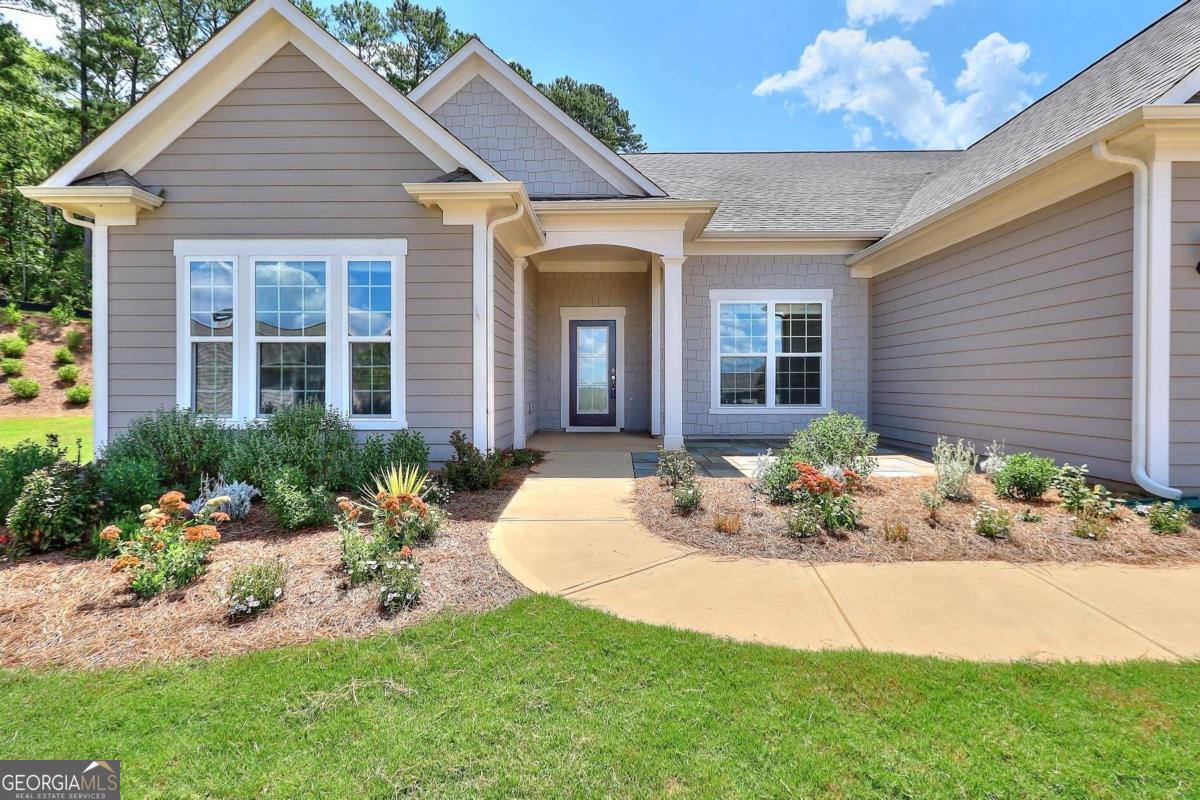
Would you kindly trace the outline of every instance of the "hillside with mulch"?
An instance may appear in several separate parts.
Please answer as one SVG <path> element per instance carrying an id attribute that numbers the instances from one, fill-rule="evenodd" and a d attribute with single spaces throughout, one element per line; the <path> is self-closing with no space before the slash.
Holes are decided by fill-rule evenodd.
<path id="1" fill-rule="evenodd" d="M 25 319 L 38 324 L 38 336 L 29 344 L 23 359 L 25 366 L 22 377 L 31 378 L 40 384 L 41 390 L 37 398 L 21 399 L 13 396 L 7 385 L 8 380 L 0 373 L 0 419 L 27 416 L 55 416 L 74 415 L 87 416 L 91 414 L 91 403 L 79 406 L 68 403 L 65 394 L 68 385 L 58 381 L 56 373 L 59 366 L 54 363 L 54 354 L 57 349 L 66 345 L 66 332 L 73 329 L 84 331 L 86 338 L 84 347 L 75 354 L 75 364 L 82 369 L 77 383 L 92 385 L 92 371 L 91 328 L 89 324 L 76 322 L 66 327 L 60 327 L 47 317 L 26 314 Z M 16 326 L 0 326 L 0 338 L 16 335 Z"/>
<path id="2" fill-rule="evenodd" d="M 703 508 L 686 516 L 675 511 L 671 494 L 653 476 L 636 480 L 633 505 L 642 524 L 658 535 L 681 544 L 726 555 L 783 558 L 816 562 L 863 562 L 989 560 L 1020 562 L 1109 562 L 1140 565 L 1200 563 L 1200 532 L 1194 523 L 1181 535 L 1151 534 L 1146 519 L 1123 507 L 1104 539 L 1094 540 L 1074 536 L 1072 516 L 1060 507 L 1053 489 L 1039 502 L 1020 502 L 996 497 L 988 480 L 979 474 L 971 479 L 973 502 L 946 502 L 940 511 L 940 522 L 931 525 L 920 499 L 921 492 L 932 492 L 934 477 L 871 478 L 855 497 L 863 512 L 859 529 L 836 535 L 825 534 L 801 540 L 789 534 L 781 509 L 752 491 L 748 479 L 701 478 L 696 481 L 703 494 Z M 1008 539 L 992 540 L 974 533 L 972 519 L 980 501 L 1013 513 L 1012 532 Z M 725 534 L 715 529 L 713 513 L 729 513 L 741 519 L 738 533 Z M 887 541 L 883 531 L 885 522 L 904 523 L 907 541 Z M 1036 522 L 1021 522 L 1017 516 L 1027 509 L 1042 518 Z"/>

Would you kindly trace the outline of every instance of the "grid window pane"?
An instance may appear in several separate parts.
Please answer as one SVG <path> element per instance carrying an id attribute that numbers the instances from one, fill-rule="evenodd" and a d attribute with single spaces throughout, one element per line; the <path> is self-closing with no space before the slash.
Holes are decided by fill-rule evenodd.
<path id="1" fill-rule="evenodd" d="M 352 260 L 347 263 L 349 336 L 390 336 L 392 319 L 392 286 L 391 265 L 390 261 L 366 260 Z"/>
<path id="2" fill-rule="evenodd" d="M 766 404 L 766 377 L 767 359 L 762 357 L 721 356 L 720 361 L 720 406 L 762 406 Z"/>
<path id="3" fill-rule="evenodd" d="M 192 344 L 193 381 L 193 407 L 198 412 L 223 416 L 232 416 L 233 378 L 233 350 L 231 342 L 197 342 Z"/>
<path id="4" fill-rule="evenodd" d="M 260 414 L 266 415 L 281 407 L 301 403 L 325 403 L 326 352 L 324 343 L 283 342 L 258 344 L 259 372 L 259 392 L 258 405 Z"/>
<path id="5" fill-rule="evenodd" d="M 391 346 L 387 343 L 350 343 L 351 380 L 351 414 L 358 416 L 391 416 Z"/>
<path id="6" fill-rule="evenodd" d="M 775 345 L 777 353 L 821 354 L 822 350 L 822 308 L 820 303 L 775 304 Z"/>
<path id="7" fill-rule="evenodd" d="M 776 360 L 776 404 L 780 406 L 821 405 L 821 358 L 817 356 L 778 356 Z"/>
<path id="8" fill-rule="evenodd" d="M 765 354 L 767 350 L 767 305 L 763 303 L 722 303 L 720 307 L 719 321 L 720 327 L 720 353 L 725 354 Z"/>
<path id="9" fill-rule="evenodd" d="M 258 261 L 254 262 L 256 307 L 255 311 L 256 333 L 261 336 L 324 336 L 326 332 L 327 275 L 325 261 L 282 260 L 278 261 Z"/>
<path id="10" fill-rule="evenodd" d="M 234 269 L 232 261 L 202 260 L 189 262 L 190 299 L 190 331 L 193 336 L 218 337 L 232 337 L 233 323 Z"/>

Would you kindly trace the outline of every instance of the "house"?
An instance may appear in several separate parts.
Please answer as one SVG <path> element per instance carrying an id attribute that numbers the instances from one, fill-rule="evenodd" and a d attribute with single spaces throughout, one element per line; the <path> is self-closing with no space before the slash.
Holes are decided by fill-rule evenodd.
<path id="1" fill-rule="evenodd" d="M 833 408 L 862 415 L 888 440 L 926 447 L 940 434 L 1041 452 L 1168 497 L 1200 490 L 1200 103 L 1200 2 L 1185 3 L 966 150 L 949 152 L 654 153 L 621 157 L 602 145 L 474 39 L 404 97 L 285 0 L 258 0 L 43 184 L 23 191 L 93 230 L 96 440 L 102 443 L 140 414 L 177 403 L 241 422 L 298 399 L 322 401 L 345 410 L 363 430 L 420 429 L 445 459 L 449 432 L 462 428 L 481 447 L 521 446 L 534 430 L 649 430 L 674 448 L 689 437 L 785 434 Z"/>

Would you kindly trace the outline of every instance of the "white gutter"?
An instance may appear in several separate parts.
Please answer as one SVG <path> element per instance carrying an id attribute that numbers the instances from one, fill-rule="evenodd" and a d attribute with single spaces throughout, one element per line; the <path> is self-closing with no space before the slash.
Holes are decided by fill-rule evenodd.
<path id="1" fill-rule="evenodd" d="M 1132 355 L 1132 410 L 1131 473 L 1137 484 L 1151 494 L 1173 500 L 1179 499 L 1183 495 L 1180 490 L 1162 484 L 1151 477 L 1146 470 L 1149 439 L 1148 432 L 1148 416 L 1150 387 L 1150 373 L 1149 340 L 1151 310 L 1149 306 L 1151 279 L 1149 223 L 1150 207 L 1149 166 L 1142 160 L 1135 157 L 1113 154 L 1104 139 L 1093 144 L 1093 153 L 1098 159 L 1127 166 L 1132 170 L 1134 199 L 1133 218 Z M 1171 313 L 1168 307 L 1163 313 Z"/>
<path id="2" fill-rule="evenodd" d="M 495 228 L 521 218 L 525 212 L 525 204 L 517 202 L 517 208 L 513 213 L 489 222 L 486 228 L 487 262 L 486 267 L 487 302 L 485 304 L 485 324 L 487 343 L 485 354 L 487 368 L 486 417 L 486 450 L 492 450 L 495 446 L 495 299 Z M 513 303 L 519 302 L 514 295 Z M 514 415 L 518 412 L 514 407 Z"/>

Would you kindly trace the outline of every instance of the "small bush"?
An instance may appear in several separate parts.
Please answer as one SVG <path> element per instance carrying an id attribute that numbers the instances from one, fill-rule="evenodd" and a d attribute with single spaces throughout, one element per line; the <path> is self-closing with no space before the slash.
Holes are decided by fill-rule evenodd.
<path id="1" fill-rule="evenodd" d="M 59 381 L 65 384 L 72 385 L 77 381 L 81 373 L 81 368 L 76 365 L 63 365 L 57 369 L 56 374 Z"/>
<path id="2" fill-rule="evenodd" d="M 207 554 L 221 537 L 216 526 L 226 518 L 210 505 L 192 517 L 182 493 L 173 491 L 159 497 L 157 507 L 146 505 L 141 516 L 141 526 L 134 538 L 120 542 L 112 570 L 128 572 L 130 589 L 142 598 L 148 598 L 165 591 L 181 588 L 189 584 L 205 571 Z"/>
<path id="3" fill-rule="evenodd" d="M 18 327 L 17 336 L 23 341 L 30 345 L 36 339 L 39 331 L 37 324 L 33 322 L 25 322 Z"/>
<path id="4" fill-rule="evenodd" d="M 75 363 L 75 357 L 71 350 L 65 347 L 59 347 L 54 354 L 54 363 L 58 365 L 67 365 Z"/>
<path id="5" fill-rule="evenodd" d="M 985 449 L 985 456 L 979 465 L 980 471 L 989 476 L 993 476 L 1003 468 L 1007 462 L 1008 457 L 1005 450 L 1005 443 L 993 440 Z"/>
<path id="6" fill-rule="evenodd" d="M 683 514 L 688 514 L 700 508 L 702 501 L 702 492 L 695 483 L 682 483 L 675 486 L 672 493 L 675 509 Z"/>
<path id="7" fill-rule="evenodd" d="M 932 450 L 936 476 L 935 483 L 935 493 L 947 499 L 961 502 L 970 501 L 972 494 L 969 485 L 969 480 L 975 469 L 975 451 L 973 446 L 962 439 L 953 444 L 943 437 L 939 437 Z"/>
<path id="8" fill-rule="evenodd" d="M 824 531 L 824 517 L 814 505 L 802 504 L 793 507 L 784 512 L 784 519 L 789 533 L 798 538 L 805 539 L 815 537 Z"/>
<path id="9" fill-rule="evenodd" d="M 65 327 L 73 322 L 75 315 L 75 310 L 70 304 L 61 303 L 54 306 L 49 313 L 50 318 L 60 327 Z"/>
<path id="10" fill-rule="evenodd" d="M 293 530 L 328 523 L 332 518 L 329 500 L 329 492 L 322 486 L 318 486 L 310 491 L 306 490 L 302 475 L 294 468 L 283 468 L 267 483 L 264 493 L 265 507 L 279 525 L 289 530 Z"/>
<path id="11" fill-rule="evenodd" d="M 174 488 L 194 496 L 204 475 L 222 474 L 222 466 L 232 449 L 235 438 L 243 433 L 223 426 L 219 421 L 185 408 L 174 408 L 149 414 L 135 419 L 125 433 L 114 438 L 103 452 L 104 459 L 144 458 L 156 460 L 162 466 L 163 488 Z M 225 470 L 225 474 L 237 474 Z"/>
<path id="12" fill-rule="evenodd" d="M 66 332 L 65 339 L 68 350 L 72 352 L 77 352 L 82 349 L 86 341 L 86 335 L 80 330 L 73 329 Z"/>
<path id="13" fill-rule="evenodd" d="M 818 468 L 835 467 L 841 470 L 851 470 L 866 480 L 874 471 L 878 463 L 873 454 L 878 444 L 879 435 L 868 430 L 864 421 L 853 414 L 834 411 L 809 423 L 806 427 L 795 432 L 781 458 L 792 464 L 802 461 Z"/>
<path id="14" fill-rule="evenodd" d="M 1097 518 L 1109 518 L 1117 514 L 1117 505 L 1109 490 L 1100 484 L 1089 486 L 1086 479 L 1088 472 L 1087 465 L 1076 467 L 1069 464 L 1064 464 L 1052 482 L 1053 487 L 1058 491 L 1062 507 L 1078 517 Z"/>
<path id="15" fill-rule="evenodd" d="M 24 321 L 24 314 L 14 302 L 11 302 L 4 306 L 0 306 L 0 325 L 11 326 L 18 326 Z"/>
<path id="16" fill-rule="evenodd" d="M 37 381 L 29 378 L 22 377 L 10 380 L 8 384 L 13 395 L 18 398 L 23 399 L 31 399 L 37 397 L 40 392 L 41 386 Z"/>
<path id="17" fill-rule="evenodd" d="M 1053 459 L 1035 456 L 1031 453 L 1025 452 L 1007 456 L 1002 465 L 991 474 L 995 492 L 999 496 L 1031 501 L 1038 500 L 1051 488 L 1053 480 L 1058 473 L 1057 466 Z"/>
<path id="18" fill-rule="evenodd" d="M 95 525 L 98 514 L 98 483 L 93 466 L 62 460 L 49 466 L 36 470 L 25 479 L 23 487 L 7 516 L 7 523 L 14 540 L 15 549 L 19 552 L 52 550 L 79 544 Z"/>
<path id="19" fill-rule="evenodd" d="M 421 594 L 420 568 L 410 548 L 404 547 L 397 553 L 383 562 L 377 572 L 377 578 L 379 582 L 379 607 L 384 613 L 391 614 L 406 610 L 416 604 Z"/>
<path id="20" fill-rule="evenodd" d="M 59 445 L 58 436 L 48 435 L 45 444 L 39 444 L 31 440 L 22 441 L 9 448 L 0 448 L 0 519 L 6 518 L 13 504 L 21 492 L 27 477 L 37 470 L 48 467 L 66 458 L 67 450 Z"/>
<path id="21" fill-rule="evenodd" d="M 243 619 L 265 611 L 282 598 L 285 586 L 285 565 L 279 560 L 254 563 L 236 568 L 229 579 L 226 603 L 228 617 L 233 620 Z"/>
<path id="22" fill-rule="evenodd" d="M 214 499 L 218 500 L 216 510 L 227 514 L 232 522 L 244 519 L 249 513 L 253 498 L 261 496 L 260 491 L 254 486 L 244 482 L 226 482 L 222 475 L 215 478 L 205 478 L 195 500 L 190 505 L 190 511 L 197 513 Z"/>
<path id="23" fill-rule="evenodd" d="M 1027 508 L 1017 515 L 1017 519 L 1022 522 L 1029 523 L 1035 523 L 1039 522 L 1043 519 L 1042 515 L 1038 514 Z"/>
<path id="24" fill-rule="evenodd" d="M 513 466 L 520 467 L 532 467 L 542 462 L 545 457 L 545 453 L 541 450 L 525 448 L 519 448 L 511 451 L 510 455 L 511 457 Z"/>
<path id="25" fill-rule="evenodd" d="M 17 358 L 4 358 L 0 360 L 0 369 L 6 377 L 17 377 L 23 374 L 24 368 L 24 360 Z"/>
<path id="26" fill-rule="evenodd" d="M 1184 533 L 1191 520 L 1192 514 L 1191 509 L 1185 505 L 1176 505 L 1170 502 L 1159 502 L 1150 506 L 1145 514 L 1148 518 L 1150 532 L 1158 534 L 1179 535 Z"/>
<path id="27" fill-rule="evenodd" d="M 101 492 L 107 517 L 112 518 L 117 515 L 136 515 L 146 502 L 161 494 L 162 490 L 163 472 L 158 462 L 152 458 L 141 456 L 135 456 L 116 459 L 106 458 L 97 464 L 100 473 Z"/>
<path id="28" fill-rule="evenodd" d="M 468 440 L 463 432 L 457 430 L 451 433 L 450 442 L 454 450 L 454 457 L 444 465 L 443 476 L 448 486 L 455 491 L 479 491 L 492 488 L 500 481 L 504 471 L 510 464 L 506 455 L 498 451 L 494 451 L 485 456 Z"/>
<path id="29" fill-rule="evenodd" d="M 853 530 L 857 528 L 861 517 L 861 511 L 850 494 L 841 495 L 825 495 L 815 505 L 820 514 L 826 529 L 832 533 L 844 530 Z"/>
<path id="30" fill-rule="evenodd" d="M 972 521 L 973 530 L 979 535 L 991 539 L 1007 539 L 1011 532 L 1012 522 L 1011 513 L 1006 510 L 997 508 L 986 503 L 981 503 L 974 515 Z"/>
<path id="31" fill-rule="evenodd" d="M 65 389 L 65 395 L 69 403 L 79 406 L 86 405 L 90 400 L 92 388 L 87 384 L 78 384 Z"/>
<path id="32" fill-rule="evenodd" d="M 1089 509 L 1077 513 L 1072 519 L 1073 525 L 1072 534 L 1080 538 L 1098 540 L 1106 538 L 1109 532 L 1108 516 Z"/>
<path id="33" fill-rule="evenodd" d="M 24 340 L 18 337 L 13 336 L 0 339 L 0 354 L 8 358 L 21 358 L 25 355 L 28 345 Z"/>
<path id="34" fill-rule="evenodd" d="M 939 494 L 935 493 L 922 492 L 920 495 L 921 504 L 926 508 L 927 521 L 932 527 L 936 527 L 941 522 L 940 511 L 945 502 L 945 498 Z"/>
<path id="35" fill-rule="evenodd" d="M 341 557 L 342 569 L 351 587 L 360 585 L 374 579 L 381 563 L 381 558 L 386 556 L 387 552 L 379 552 L 382 548 L 380 542 L 366 537 L 356 523 L 357 515 L 349 517 L 340 513 L 337 517 L 339 532 L 339 548 Z"/>
<path id="36" fill-rule="evenodd" d="M 892 518 L 885 520 L 882 527 L 883 536 L 885 541 L 890 542 L 905 542 L 909 541 L 910 531 L 909 526 L 902 520 Z"/>
<path id="37" fill-rule="evenodd" d="M 713 521 L 714 527 L 718 532 L 729 535 L 735 535 L 739 533 L 742 525 L 742 518 L 740 514 L 729 512 L 715 512 L 713 515 Z"/>
<path id="38" fill-rule="evenodd" d="M 685 448 L 669 450 L 660 446 L 658 453 L 656 472 L 661 484 L 671 488 L 684 484 L 690 484 L 694 482 L 696 475 L 696 463 Z"/>
<path id="39" fill-rule="evenodd" d="M 349 485 L 361 485 L 388 468 L 394 466 L 415 466 L 422 472 L 427 472 L 430 452 L 428 445 L 420 432 L 407 429 L 401 429 L 385 439 L 381 434 L 367 437 L 360 446 L 353 479 Z"/>

